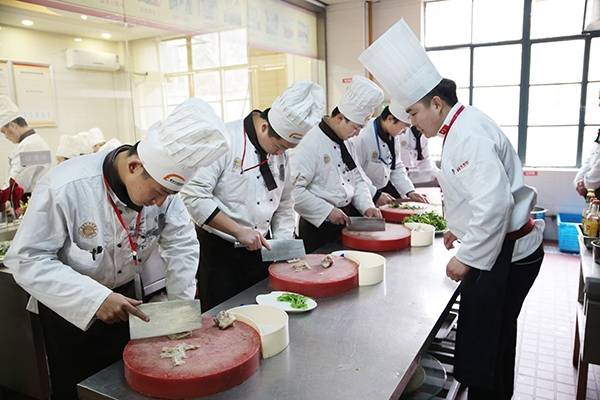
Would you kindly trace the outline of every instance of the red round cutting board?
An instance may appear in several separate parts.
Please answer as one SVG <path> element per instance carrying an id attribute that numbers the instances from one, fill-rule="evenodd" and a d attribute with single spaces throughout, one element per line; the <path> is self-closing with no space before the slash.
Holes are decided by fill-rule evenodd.
<path id="1" fill-rule="evenodd" d="M 165 336 L 130 341 L 125 348 L 123 355 L 125 379 L 131 388 L 146 396 L 168 399 L 182 399 L 209 395 L 223 391 L 240 384 L 253 375 L 259 366 L 261 355 L 260 351 L 261 345 L 259 334 L 251 326 L 236 320 L 231 328 L 221 330 L 214 326 L 211 317 L 203 316 L 203 327 L 194 331 L 191 337 L 172 341 Z M 173 347 L 180 343 L 200 346 L 198 349 L 185 351 L 187 356 L 183 365 L 175 366 L 170 358 L 160 358 L 162 347 Z"/>
<path id="2" fill-rule="evenodd" d="M 358 286 L 358 265 L 353 261 L 343 257 L 333 256 L 334 262 L 332 266 L 328 268 L 324 268 L 320 266 L 321 260 L 326 256 L 323 254 L 307 254 L 304 260 L 310 265 L 311 269 L 296 272 L 290 263 L 282 262 L 271 264 L 269 268 L 270 286 L 274 289 L 280 291 L 286 291 L 298 293 L 311 297 L 325 297 L 334 296 L 347 291 Z"/>
<path id="3" fill-rule="evenodd" d="M 350 231 L 347 229 L 342 229 L 342 244 L 346 247 L 354 249 L 373 252 L 398 250 L 410 247 L 410 230 L 402 225 L 389 223 L 386 223 L 386 231 Z"/>

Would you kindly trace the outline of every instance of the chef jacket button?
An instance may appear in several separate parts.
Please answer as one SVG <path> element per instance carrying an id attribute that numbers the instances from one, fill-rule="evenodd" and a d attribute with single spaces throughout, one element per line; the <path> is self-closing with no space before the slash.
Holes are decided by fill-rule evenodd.
<path id="1" fill-rule="evenodd" d="M 258 154 L 258 151 L 256 150 L 253 152 L 256 154 Z"/>
<path id="2" fill-rule="evenodd" d="M 270 201 L 273 202 L 273 199 L 271 197 Z"/>
<path id="3" fill-rule="evenodd" d="M 118 270 L 118 274 L 121 274 L 122 272 L 122 270 Z"/>
<path id="4" fill-rule="evenodd" d="M 117 247 L 120 248 L 123 246 L 119 243 L 118 245 L 117 243 Z"/>
<path id="5" fill-rule="evenodd" d="M 343 181 L 342 184 L 343 187 L 345 185 Z"/>
<path id="6" fill-rule="evenodd" d="M 255 178 L 260 179 L 260 175 L 259 175 Z"/>
<path id="7" fill-rule="evenodd" d="M 339 164 L 336 166 L 341 167 L 341 165 Z"/>
<path id="8" fill-rule="evenodd" d="M 337 147 L 335 146 L 332 147 L 335 149 L 337 149 Z"/>
<path id="9" fill-rule="evenodd" d="M 270 220 L 266 220 L 267 223 L 270 223 Z"/>
<path id="10" fill-rule="evenodd" d="M 260 202 L 257 202 L 257 205 L 260 205 Z"/>
<path id="11" fill-rule="evenodd" d="M 254 229 L 257 229 L 257 226 L 254 226 Z"/>
<path id="12" fill-rule="evenodd" d="M 349 178 L 347 181 L 348 182 L 350 182 Z"/>

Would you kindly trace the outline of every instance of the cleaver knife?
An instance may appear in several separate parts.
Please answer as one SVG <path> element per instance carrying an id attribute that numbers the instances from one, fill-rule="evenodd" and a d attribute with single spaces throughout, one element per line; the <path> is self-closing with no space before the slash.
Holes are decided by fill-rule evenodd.
<path id="1" fill-rule="evenodd" d="M 291 239 L 287 240 L 269 240 L 267 241 L 273 249 L 269 250 L 265 247 L 261 248 L 261 252 L 262 260 L 266 262 L 269 261 L 285 261 L 293 259 L 299 259 L 304 258 L 306 254 L 303 240 Z"/>
<path id="2" fill-rule="evenodd" d="M 353 217 L 350 217 L 350 223 L 345 227 L 350 231 L 385 231 L 385 220 L 382 218 Z"/>
<path id="3" fill-rule="evenodd" d="M 143 304 L 137 307 L 150 318 L 150 322 L 146 322 L 133 315 L 129 314 L 129 327 L 131 339 L 138 339 L 168 335 L 185 332 L 201 328 L 202 325 L 200 300 L 175 300 L 173 301 L 156 302 Z"/>

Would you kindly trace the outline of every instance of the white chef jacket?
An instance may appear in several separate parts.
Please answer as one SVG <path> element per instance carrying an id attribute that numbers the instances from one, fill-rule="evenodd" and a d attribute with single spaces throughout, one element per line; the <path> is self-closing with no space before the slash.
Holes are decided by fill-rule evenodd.
<path id="1" fill-rule="evenodd" d="M 391 170 L 392 156 L 389 146 L 382 139 L 377 136 L 375 128 L 376 118 L 372 118 L 361 131 L 358 136 L 354 137 L 349 140 L 352 144 L 353 150 L 356 155 L 355 161 L 362 169 L 371 182 L 377 190 L 384 188 L 390 181 L 400 194 L 405 195 L 410 192 L 415 190 L 414 186 L 408 177 L 406 169 L 401 159 L 400 150 L 400 136 L 394 137 L 395 155 L 396 164 L 395 169 Z"/>
<path id="2" fill-rule="evenodd" d="M 295 225 L 292 192 L 292 179 L 287 155 L 268 155 L 268 164 L 278 187 L 269 192 L 258 166 L 241 174 L 242 168 L 247 169 L 260 163 L 259 153 L 244 133 L 243 119 L 226 124 L 230 145 L 228 152 L 208 167 L 202 168 L 194 178 L 184 186 L 181 192 L 182 199 L 195 222 L 205 230 L 232 242 L 236 239 L 204 223 L 218 209 L 242 226 L 255 229 L 265 236 L 271 228 L 272 239 L 292 239 Z M 244 155 L 244 145 L 246 150 Z"/>
<path id="3" fill-rule="evenodd" d="M 295 210 L 306 220 L 318 228 L 324 222 L 334 207 L 344 207 L 351 203 L 363 215 L 367 209 L 375 207 L 372 198 L 369 185 L 363 177 L 363 173 L 357 160 L 356 154 L 352 154 L 352 145 L 346 145 L 358 167 L 350 171 L 342 161 L 341 150 L 338 144 L 334 142 L 316 125 L 309 131 L 296 148 L 291 156 L 292 172 L 295 177 L 293 194 L 295 201 Z"/>
<path id="4" fill-rule="evenodd" d="M 108 200 L 102 166 L 108 151 L 79 157 L 59 165 L 41 179 L 30 201 L 28 209 L 3 263 L 13 272 L 15 281 L 36 299 L 82 330 L 89 328 L 98 309 L 113 289 L 132 281 L 137 271 L 144 267 L 144 262 L 157 246 L 166 268 L 166 285 L 169 299 L 193 299 L 195 294 L 195 277 L 199 256 L 199 247 L 193 224 L 178 195 L 169 196 L 162 206 L 143 207 L 137 254 L 141 262 L 138 266 L 134 264 L 127 235 Z M 137 212 L 128 208 L 110 191 L 112 197 L 134 237 Z M 102 248 L 101 252 L 92 257 L 92 249 Z"/>
<path id="5" fill-rule="evenodd" d="M 410 128 L 406 128 L 399 137 L 401 159 L 408 172 L 408 178 L 414 183 L 424 183 L 433 181 L 439 171 L 434 162 L 430 157 L 428 146 L 428 139 L 422 134 L 420 138 L 423 160 L 418 160 L 418 153 L 416 149 L 417 140 Z"/>
<path id="6" fill-rule="evenodd" d="M 583 164 L 578 171 L 574 180 L 574 185 L 577 186 L 577 182 L 583 180 L 584 184 L 586 188 L 595 190 L 600 188 L 600 144 L 595 142 L 591 152 L 586 159 Z"/>
<path id="7" fill-rule="evenodd" d="M 500 252 L 506 233 L 518 230 L 529 220 L 530 212 L 536 202 L 537 194 L 535 189 L 524 184 L 521 162 L 509 141 L 494 121 L 474 107 L 466 106 L 446 136 L 442 154 L 441 169 L 438 179 L 444 194 L 444 209 L 450 230 L 462 242 L 455 257 L 468 266 L 484 270 L 491 270 Z M 518 261 L 533 253 L 542 242 L 544 220 L 536 220 L 536 225 L 532 232 L 517 241 L 513 252 L 512 261 Z M 450 111 L 443 125 L 448 125 L 461 104 L 457 103 Z"/>
<path id="8" fill-rule="evenodd" d="M 31 193 L 37 183 L 43 175 L 47 173 L 51 166 L 50 162 L 35 165 L 23 166 L 20 155 L 27 152 L 31 152 L 46 151 L 50 154 L 50 148 L 43 138 L 39 134 L 35 133 L 26 137 L 16 145 L 15 149 L 9 154 L 8 159 L 9 164 L 8 177 L 13 179 L 23 188 L 25 193 Z"/>

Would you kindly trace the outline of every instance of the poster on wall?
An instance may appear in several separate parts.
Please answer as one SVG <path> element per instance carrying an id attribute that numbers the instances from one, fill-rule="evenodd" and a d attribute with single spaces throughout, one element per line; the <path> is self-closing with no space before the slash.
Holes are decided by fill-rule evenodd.
<path id="1" fill-rule="evenodd" d="M 245 0 L 133 0 L 129 1 L 125 0 L 23 0 L 27 2 L 107 19 L 137 25 L 160 29 L 172 32 L 189 33 L 205 33 L 242 28 L 245 23 L 246 5 Z"/>
<path id="2" fill-rule="evenodd" d="M 55 96 L 52 82 L 52 78 L 50 66 L 46 65 L 38 65 L 14 63 L 13 67 L 16 101 L 23 114 L 31 127 L 51 127 L 56 126 Z"/>
<path id="3" fill-rule="evenodd" d="M 7 61 L 0 61 L 0 95 L 5 95 L 11 98 L 10 81 L 10 76 L 9 65 Z"/>
<path id="4" fill-rule="evenodd" d="M 251 46 L 259 48 L 285 52 L 313 58 L 317 58 L 317 19 L 315 14 L 289 4 L 275 0 L 248 0 L 248 39 Z"/>

